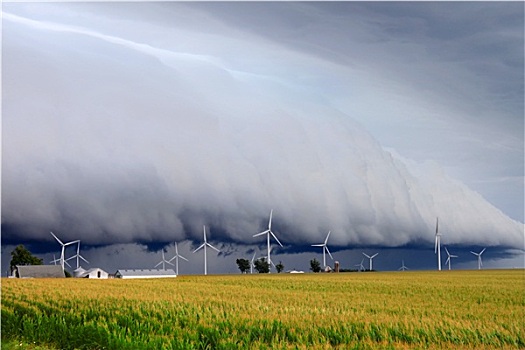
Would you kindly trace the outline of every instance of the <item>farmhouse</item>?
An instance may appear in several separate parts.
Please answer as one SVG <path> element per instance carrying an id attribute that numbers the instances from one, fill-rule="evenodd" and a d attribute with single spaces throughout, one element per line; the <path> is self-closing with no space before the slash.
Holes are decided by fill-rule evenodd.
<path id="1" fill-rule="evenodd" d="M 64 278 L 65 274 L 60 265 L 17 265 L 13 271 L 12 276 L 20 278 Z"/>
<path id="2" fill-rule="evenodd" d="M 132 269 L 128 270 L 117 270 L 115 273 L 115 278 L 129 279 L 134 278 L 172 278 L 177 276 L 174 270 L 172 269 L 160 270 L 162 269 Z"/>

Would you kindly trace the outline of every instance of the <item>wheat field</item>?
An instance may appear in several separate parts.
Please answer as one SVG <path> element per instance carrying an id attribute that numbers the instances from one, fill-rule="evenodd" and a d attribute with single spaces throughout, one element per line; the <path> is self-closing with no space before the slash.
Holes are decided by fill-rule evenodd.
<path id="1" fill-rule="evenodd" d="M 2 279 L 1 337 L 3 343 L 29 344 L 47 349 L 414 349 L 512 349 L 525 348 L 525 275 L 523 270 L 484 270 L 479 271 L 391 272 L 289 275 L 291 274 L 248 275 L 182 276 L 172 279 L 119 280 L 59 279 Z"/>

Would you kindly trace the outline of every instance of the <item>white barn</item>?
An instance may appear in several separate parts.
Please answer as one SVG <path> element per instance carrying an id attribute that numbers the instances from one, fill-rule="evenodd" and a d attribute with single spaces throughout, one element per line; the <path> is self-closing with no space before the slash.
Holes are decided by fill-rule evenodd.
<path id="1" fill-rule="evenodd" d="M 105 271 L 99 268 L 91 268 L 87 270 L 85 270 L 81 268 L 75 270 L 75 277 L 80 278 L 102 279 L 107 279 L 109 278 L 109 274 Z"/>
<path id="2" fill-rule="evenodd" d="M 123 269 L 115 271 L 115 278 L 129 279 L 138 278 L 171 278 L 178 277 L 173 269 L 168 269 L 164 270 L 158 269 Z"/>

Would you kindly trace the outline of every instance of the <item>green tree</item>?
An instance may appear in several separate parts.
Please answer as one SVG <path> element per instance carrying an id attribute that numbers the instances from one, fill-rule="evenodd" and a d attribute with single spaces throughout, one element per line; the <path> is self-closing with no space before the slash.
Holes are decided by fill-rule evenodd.
<path id="1" fill-rule="evenodd" d="M 237 259 L 236 262 L 242 274 L 243 273 L 247 273 L 250 269 L 250 261 L 246 259 Z"/>
<path id="2" fill-rule="evenodd" d="M 21 244 L 16 247 L 11 253 L 12 258 L 10 264 L 10 268 L 12 272 L 17 265 L 43 265 L 43 260 L 32 255 L 32 253 Z"/>
<path id="3" fill-rule="evenodd" d="M 277 271 L 277 273 L 279 273 L 283 271 L 284 270 L 284 266 L 280 260 L 279 264 L 278 264 L 275 266 Z"/>
<path id="4" fill-rule="evenodd" d="M 320 272 L 321 270 L 320 262 L 315 259 L 314 257 L 314 259 L 310 261 L 310 270 L 316 273 Z"/>
<path id="5" fill-rule="evenodd" d="M 255 269 L 259 272 L 257 273 L 269 273 L 270 269 L 269 264 L 266 260 L 265 258 L 263 258 L 255 260 L 254 265 Z"/>

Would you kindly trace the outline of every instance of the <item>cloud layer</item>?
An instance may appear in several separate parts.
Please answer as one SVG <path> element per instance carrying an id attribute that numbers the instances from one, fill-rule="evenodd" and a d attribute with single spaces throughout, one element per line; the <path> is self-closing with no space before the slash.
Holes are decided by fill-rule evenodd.
<path id="1" fill-rule="evenodd" d="M 252 245 L 252 235 L 266 227 L 269 210 L 274 209 L 274 227 L 282 242 L 293 246 L 319 242 L 330 229 L 332 246 L 373 246 L 394 247 L 432 241 L 437 215 L 448 244 L 500 246 L 523 249 L 523 224 L 513 220 L 462 183 L 449 177 L 438 163 L 407 160 L 395 150 L 386 150 L 358 121 L 358 115 L 367 114 L 366 108 L 345 110 L 342 105 L 359 105 L 360 87 L 369 95 L 378 84 L 367 81 L 367 72 L 341 62 L 272 41 L 187 6 L 162 7 L 173 11 L 175 24 L 167 23 L 152 4 L 138 20 L 135 5 L 128 7 L 120 17 L 113 14 L 114 6 L 90 7 L 78 21 L 71 20 L 83 7 L 42 4 L 32 7 L 6 6 L 4 17 L 2 224 L 10 227 L 12 232 L 29 240 L 50 240 L 49 229 L 68 239 L 78 238 L 90 245 L 141 242 L 166 242 L 201 239 L 203 225 L 211 226 L 211 240 Z M 348 100 L 335 104 L 330 94 L 343 80 L 355 82 L 355 91 L 347 90 Z M 188 13 L 208 23 L 197 28 L 183 19 Z M 155 15 L 158 22 L 144 20 Z"/>

